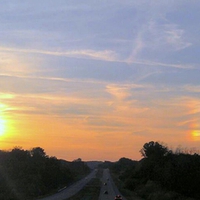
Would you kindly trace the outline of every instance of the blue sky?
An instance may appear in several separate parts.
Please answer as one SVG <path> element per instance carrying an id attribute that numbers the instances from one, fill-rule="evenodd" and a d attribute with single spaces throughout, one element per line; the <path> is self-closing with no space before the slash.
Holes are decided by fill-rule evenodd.
<path id="1" fill-rule="evenodd" d="M 2 0 L 0 8 L 0 58 L 0 115 L 3 121 L 8 124 L 0 141 L 3 148 L 11 148 L 15 146 L 21 146 L 28 149 L 34 146 L 41 146 L 50 154 L 67 159 L 81 157 L 85 159 L 115 160 L 122 156 L 140 159 L 139 151 L 144 143 L 152 140 L 164 142 L 175 149 L 178 145 L 189 148 L 198 148 L 200 141 L 200 98 L 199 59 L 198 55 L 200 51 L 200 29 L 198 25 L 200 2 L 191 0 L 163 1 L 104 0 L 98 1 L 56 0 L 31 1 L 13 0 Z M 45 139 L 49 137 L 49 143 Z"/>

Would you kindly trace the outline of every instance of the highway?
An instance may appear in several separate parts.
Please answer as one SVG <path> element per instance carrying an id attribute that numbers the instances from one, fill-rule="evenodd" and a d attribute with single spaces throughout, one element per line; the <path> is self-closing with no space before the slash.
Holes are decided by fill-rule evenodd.
<path id="1" fill-rule="evenodd" d="M 102 181 L 102 185 L 99 197 L 99 200 L 114 200 L 116 195 L 120 194 L 121 195 L 123 200 L 126 200 L 125 197 L 122 196 L 114 183 L 109 171 L 109 169 L 104 169 L 103 174 L 102 180 L 100 181 Z M 107 191 L 107 194 L 104 193 Z"/>
<path id="2" fill-rule="evenodd" d="M 48 197 L 37 199 L 40 200 L 64 200 L 68 198 L 69 198 L 79 192 L 91 179 L 95 177 L 96 173 L 95 169 L 94 171 L 93 171 L 87 176 L 74 184 L 67 188 L 55 194 Z"/>
<path id="3" fill-rule="evenodd" d="M 47 197 L 38 199 L 39 200 L 66 200 L 66 199 L 71 197 L 80 191 L 91 179 L 96 177 L 96 172 L 94 169 L 89 175 L 77 182 L 67 188 L 62 190 L 63 191 L 57 192 L 57 193 Z M 104 169 L 103 171 L 103 175 L 101 179 L 102 185 L 100 190 L 99 199 L 97 200 L 114 200 L 116 195 L 120 194 L 122 196 L 123 200 L 126 200 L 120 193 L 113 181 L 113 180 L 110 174 L 109 169 Z M 106 195 L 105 192 L 105 191 L 107 191 Z"/>

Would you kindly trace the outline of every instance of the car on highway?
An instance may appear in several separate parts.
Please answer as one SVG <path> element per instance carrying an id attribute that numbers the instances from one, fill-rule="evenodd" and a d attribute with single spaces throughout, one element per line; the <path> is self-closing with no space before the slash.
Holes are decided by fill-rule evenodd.
<path id="1" fill-rule="evenodd" d="M 115 200 L 122 200 L 122 199 L 121 195 L 116 195 L 115 198 Z"/>

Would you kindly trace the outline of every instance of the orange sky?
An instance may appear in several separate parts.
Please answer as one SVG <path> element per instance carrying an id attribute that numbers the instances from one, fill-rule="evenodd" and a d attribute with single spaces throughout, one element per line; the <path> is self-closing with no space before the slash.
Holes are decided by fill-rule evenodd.
<path id="1" fill-rule="evenodd" d="M 38 146 L 43 147 L 48 155 L 70 160 L 80 157 L 84 160 L 110 160 L 115 161 L 122 157 L 126 157 L 138 160 L 142 157 L 139 152 L 144 143 L 152 140 L 166 143 L 171 148 L 175 148 L 180 145 L 184 148 L 192 148 L 195 143 L 199 143 L 199 134 L 198 125 L 194 118 L 192 121 L 185 121 L 181 122 L 174 120 L 184 117 L 179 115 L 184 112 L 186 116 L 196 112 L 198 102 L 193 99 L 182 99 L 182 103 L 178 103 L 175 99 L 172 106 L 167 105 L 167 102 L 163 102 L 156 101 L 158 107 L 140 107 L 140 103 L 135 101 L 125 101 L 122 96 L 115 93 L 118 88 L 112 88 L 112 92 L 113 98 L 97 100 L 74 99 L 72 100 L 66 96 L 60 95 L 55 98 L 50 96 L 39 95 L 36 97 L 31 95 L 19 96 L 11 94 L 1 95 L 8 104 L 1 104 L 1 114 L 0 127 L 1 133 L 0 139 L 1 145 L 1 149 L 10 149 L 16 146 L 20 146 L 25 149 L 29 149 Z M 84 113 L 76 114 L 65 114 L 64 116 L 56 114 L 50 114 L 54 105 L 61 104 L 63 108 L 69 104 L 76 101 L 78 106 L 80 104 L 86 106 L 99 108 L 93 114 L 88 116 Z M 20 106 L 15 104 L 20 101 Z M 161 108 L 158 104 L 164 104 Z M 37 105 L 34 109 L 32 104 Z"/>

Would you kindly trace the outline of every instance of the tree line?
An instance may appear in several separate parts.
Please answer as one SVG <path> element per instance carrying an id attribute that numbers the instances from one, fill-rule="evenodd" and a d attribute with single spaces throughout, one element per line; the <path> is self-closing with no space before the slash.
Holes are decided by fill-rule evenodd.
<path id="1" fill-rule="evenodd" d="M 119 167 L 119 161 L 110 167 L 119 174 L 119 179 L 124 183 L 123 188 L 133 191 L 142 198 L 150 200 L 164 200 L 179 199 L 181 200 L 191 198 L 196 199 L 200 199 L 200 192 L 199 188 L 200 182 L 200 155 L 192 151 L 183 151 L 180 149 L 176 150 L 175 152 L 171 150 L 165 145 L 161 143 L 152 141 L 151 142 L 145 143 L 140 151 L 143 158 L 139 161 L 132 164 L 128 166 L 126 165 Z"/>
<path id="2" fill-rule="evenodd" d="M 200 199 L 200 193 L 199 189 L 200 181 L 200 155 L 192 151 L 187 151 L 179 149 L 175 152 L 171 150 L 164 144 L 152 141 L 151 142 L 145 143 L 140 151 L 143 158 L 139 161 L 134 161 L 127 158 L 122 158 L 115 162 L 111 162 L 107 161 L 99 165 L 99 167 L 110 168 L 112 172 L 116 174 L 122 185 L 125 190 L 133 191 L 136 194 L 144 199 L 153 200 L 183 200 L 188 198 Z M 55 157 L 48 156 L 42 148 L 38 147 L 32 148 L 31 150 L 27 150 L 17 147 L 9 151 L 0 150 L 0 200 L 19 200 L 24 199 L 29 200 L 58 191 L 59 189 L 69 185 L 81 178 L 90 172 L 90 170 L 86 164 L 79 158 L 71 162 L 60 160 Z"/>
<path id="3" fill-rule="evenodd" d="M 80 160 L 72 162 L 69 162 L 64 160 L 60 160 L 55 157 L 51 157 L 46 154 L 44 150 L 40 147 L 36 147 L 29 150 L 25 150 L 19 147 L 16 147 L 9 151 L 0 150 L 0 200 L 14 200 L 31 199 L 51 193 L 71 184 L 78 179 L 85 175 L 89 173 L 90 170 L 85 163 Z"/>

